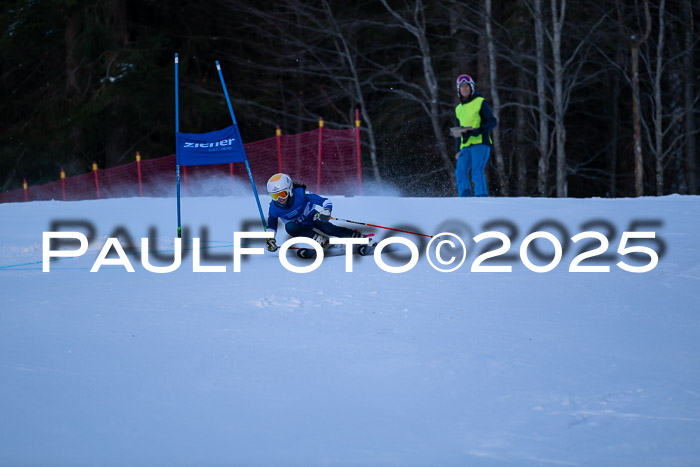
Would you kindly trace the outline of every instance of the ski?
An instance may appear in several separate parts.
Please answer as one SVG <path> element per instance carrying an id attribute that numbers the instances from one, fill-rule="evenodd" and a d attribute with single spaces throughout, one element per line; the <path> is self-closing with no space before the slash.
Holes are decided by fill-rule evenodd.
<path id="1" fill-rule="evenodd" d="M 353 245 L 352 250 L 352 254 L 356 254 L 362 256 L 367 256 L 371 255 L 376 247 L 377 243 L 375 242 L 368 245 Z M 324 257 L 340 256 L 345 255 L 346 251 L 345 245 L 332 245 L 324 249 Z M 315 248 L 299 248 L 296 253 L 299 258 L 306 259 L 313 259 L 317 256 Z"/>

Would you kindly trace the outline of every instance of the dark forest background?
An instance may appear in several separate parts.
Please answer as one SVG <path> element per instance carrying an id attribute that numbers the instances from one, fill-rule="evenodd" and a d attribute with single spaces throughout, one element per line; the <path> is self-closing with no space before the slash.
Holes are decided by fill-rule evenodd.
<path id="1" fill-rule="evenodd" d="M 94 160 L 102 169 L 133 161 L 137 149 L 145 159 L 173 154 L 175 129 L 173 55 L 180 53 L 181 131 L 206 132 L 231 124 L 214 63 L 220 59 L 244 142 L 273 137 L 277 124 L 288 134 L 316 129 L 321 116 L 329 127 L 354 127 L 355 109 L 361 113 L 365 179 L 397 184 L 404 195 L 456 195 L 453 179 L 455 143 L 448 135 L 457 101 L 455 77 L 468 72 L 500 120 L 488 169 L 491 195 L 528 196 L 627 196 L 698 193 L 697 153 L 700 58 L 697 24 L 700 2 L 687 0 L 644 0 L 567 2 L 563 0 L 502 0 L 460 1 L 380 0 L 358 1 L 302 0 L 249 1 L 67 0 L 3 0 L 0 15 L 0 191 L 18 188 L 25 176 L 31 185 L 56 180 L 62 167 L 69 176 L 89 171 Z"/>

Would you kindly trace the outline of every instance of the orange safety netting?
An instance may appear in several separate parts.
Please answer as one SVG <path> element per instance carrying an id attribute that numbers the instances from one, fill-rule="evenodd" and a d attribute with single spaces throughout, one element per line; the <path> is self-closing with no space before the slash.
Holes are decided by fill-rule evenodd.
<path id="1" fill-rule="evenodd" d="M 264 193 L 267 179 L 275 173 L 281 171 L 291 175 L 292 179 L 306 184 L 308 189 L 319 193 L 352 195 L 360 192 L 361 186 L 356 129 L 337 130 L 322 128 L 294 135 L 284 135 L 244 144 L 254 182 L 258 190 Z M 176 196 L 176 162 L 174 154 L 164 157 L 134 162 L 119 166 L 95 171 L 36 186 L 0 193 L 0 203 L 45 200 L 64 200 L 70 201 L 90 199 L 139 196 L 158 197 Z M 222 196 L 253 192 L 244 162 L 205 166 L 181 166 L 181 196 L 215 195 Z M 139 183 L 139 164 L 141 175 Z"/>

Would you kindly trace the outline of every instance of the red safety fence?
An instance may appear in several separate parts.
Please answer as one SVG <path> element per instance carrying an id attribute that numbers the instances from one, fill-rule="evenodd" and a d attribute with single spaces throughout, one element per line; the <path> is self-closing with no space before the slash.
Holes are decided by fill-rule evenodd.
<path id="1" fill-rule="evenodd" d="M 260 193 L 265 193 L 265 186 L 269 176 L 281 171 L 290 175 L 292 179 L 306 184 L 308 189 L 319 193 L 352 195 L 361 193 L 361 169 L 359 149 L 359 123 L 355 129 L 338 130 L 325 128 L 321 119 L 318 129 L 294 135 L 282 135 L 278 129 L 276 137 L 244 144 L 254 181 Z M 93 163 L 93 172 L 67 177 L 62 169 L 59 181 L 29 187 L 25 180 L 22 189 L 0 193 L 0 203 L 42 200 L 78 200 L 144 196 L 151 197 L 167 197 L 176 195 L 176 160 L 174 155 L 143 161 L 137 152 L 135 162 L 101 170 Z M 252 192 L 245 162 L 205 166 L 181 166 L 181 192 L 183 196 L 222 196 Z"/>

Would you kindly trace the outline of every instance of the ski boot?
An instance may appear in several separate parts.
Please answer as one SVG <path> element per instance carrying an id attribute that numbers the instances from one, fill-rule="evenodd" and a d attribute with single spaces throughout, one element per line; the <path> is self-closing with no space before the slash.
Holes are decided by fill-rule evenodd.
<path id="1" fill-rule="evenodd" d="M 316 233 L 313 238 L 313 240 L 317 242 L 323 249 L 326 249 L 329 245 L 329 237 L 325 235 L 318 233 Z"/>

